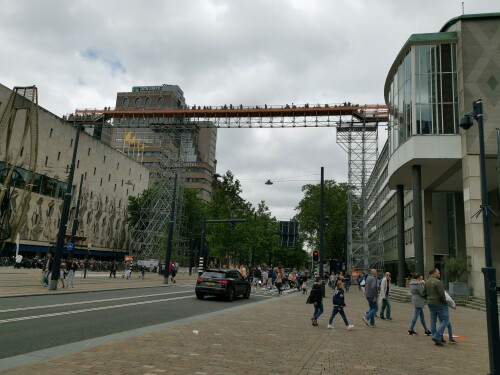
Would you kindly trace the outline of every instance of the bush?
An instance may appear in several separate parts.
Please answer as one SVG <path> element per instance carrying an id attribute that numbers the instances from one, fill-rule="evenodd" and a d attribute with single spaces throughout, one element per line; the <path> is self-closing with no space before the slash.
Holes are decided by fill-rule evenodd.
<path id="1" fill-rule="evenodd" d="M 443 257 L 443 263 L 446 272 L 448 272 L 451 276 L 455 276 L 455 281 L 459 281 L 462 275 L 466 272 L 471 270 L 471 257 L 464 254 L 460 254 L 454 257 Z"/>

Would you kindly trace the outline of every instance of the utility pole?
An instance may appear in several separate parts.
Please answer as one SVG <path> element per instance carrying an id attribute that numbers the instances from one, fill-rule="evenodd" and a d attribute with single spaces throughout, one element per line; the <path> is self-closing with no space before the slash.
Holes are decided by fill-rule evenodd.
<path id="1" fill-rule="evenodd" d="M 82 190 L 83 181 L 84 175 L 82 174 L 81 176 L 78 196 L 76 209 L 75 214 L 73 221 L 73 223 L 71 235 L 71 242 L 73 245 L 73 249 L 69 250 L 68 248 L 68 259 L 72 259 L 73 252 L 75 241 L 75 237 L 78 227 L 78 218 L 81 200 Z"/>
<path id="2" fill-rule="evenodd" d="M 165 270 L 163 284 L 168 284 L 169 274 L 169 266 L 171 258 L 172 243 L 174 230 L 175 212 L 176 193 L 177 185 L 177 172 L 175 175 L 172 199 L 171 206 L 170 218 L 168 238 L 166 254 Z"/>
<path id="3" fill-rule="evenodd" d="M 324 255 L 324 167 L 321 167 L 321 171 L 320 194 L 320 233 L 319 231 L 320 236 L 319 240 L 320 244 L 319 255 L 319 275 L 323 281 L 324 269 L 323 271 Z M 323 282 L 322 287 L 322 292 L 324 298 L 325 296 L 325 286 Z"/>

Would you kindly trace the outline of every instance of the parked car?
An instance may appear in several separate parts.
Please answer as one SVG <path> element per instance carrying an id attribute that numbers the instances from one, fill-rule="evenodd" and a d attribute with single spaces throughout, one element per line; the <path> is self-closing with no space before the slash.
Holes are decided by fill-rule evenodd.
<path id="1" fill-rule="evenodd" d="M 233 301 L 236 296 L 243 296 L 244 300 L 250 298 L 251 288 L 250 280 L 244 279 L 238 269 L 207 269 L 197 280 L 195 288 L 196 297 L 201 300 L 206 296 L 217 296 L 226 298 L 230 301 Z"/>

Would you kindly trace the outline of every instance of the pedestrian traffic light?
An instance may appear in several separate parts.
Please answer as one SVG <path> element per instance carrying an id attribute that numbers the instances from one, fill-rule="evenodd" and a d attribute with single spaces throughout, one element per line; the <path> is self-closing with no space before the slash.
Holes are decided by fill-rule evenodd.
<path id="1" fill-rule="evenodd" d="M 319 252 L 315 250 L 314 252 L 313 250 L 313 260 L 314 262 L 318 262 L 319 260 Z"/>

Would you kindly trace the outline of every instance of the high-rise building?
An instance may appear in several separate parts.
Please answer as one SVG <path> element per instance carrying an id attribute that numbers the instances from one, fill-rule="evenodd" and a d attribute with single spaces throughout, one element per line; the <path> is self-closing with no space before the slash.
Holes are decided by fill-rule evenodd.
<path id="1" fill-rule="evenodd" d="M 106 128 L 102 130 L 101 140 L 131 157 L 150 169 L 162 158 L 176 158 L 181 161 L 184 172 L 182 176 L 183 186 L 198 190 L 198 198 L 208 202 L 211 200 L 213 175 L 216 167 L 216 152 L 217 128 L 206 124 L 185 123 L 181 120 L 158 118 L 146 121 L 139 118 L 135 121 L 128 119 L 122 123 L 119 118 L 114 118 L 115 127 Z M 117 93 L 116 110 L 165 110 L 186 109 L 186 103 L 183 92 L 179 86 L 163 84 L 159 86 L 134 86 L 130 92 L 121 92 Z M 175 127 L 179 130 L 171 133 L 166 127 Z M 154 173 L 149 183 L 154 183 Z M 178 140 L 173 134 L 179 135 Z"/>

